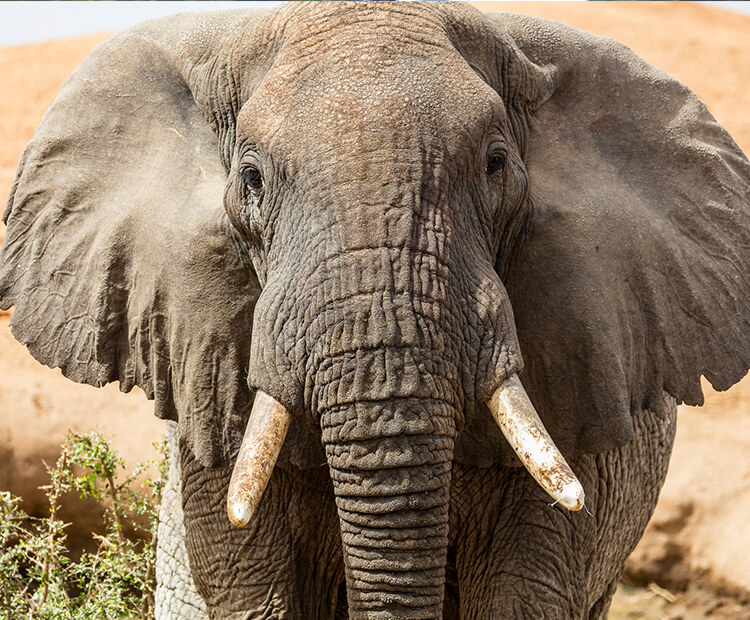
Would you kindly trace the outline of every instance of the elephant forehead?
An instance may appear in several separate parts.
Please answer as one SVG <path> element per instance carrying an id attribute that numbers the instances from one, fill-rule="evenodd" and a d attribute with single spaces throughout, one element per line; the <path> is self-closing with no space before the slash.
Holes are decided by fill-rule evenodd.
<path id="1" fill-rule="evenodd" d="M 502 123 L 505 115 L 501 101 L 473 72 L 459 84 L 455 72 L 449 72 L 429 61 L 411 62 L 380 67 L 365 53 L 345 65 L 326 64 L 322 70 L 287 82 L 270 73 L 257 92 L 243 108 L 238 118 L 238 131 L 244 138 L 290 157 L 296 151 L 307 159 L 314 155 L 325 158 L 329 154 L 360 156 L 365 152 L 392 151 L 393 161 L 403 161 L 409 150 L 419 149 L 422 153 L 437 152 L 440 158 L 461 156 L 468 148 L 474 150 L 493 122 Z"/>
<path id="2" fill-rule="evenodd" d="M 253 96 L 243 108 L 238 120 L 240 131 L 283 144 L 295 143 L 303 147 L 307 154 L 331 147 L 340 152 L 349 142 L 355 151 L 375 144 L 381 147 L 424 147 L 437 141 L 460 148 L 465 140 L 483 132 L 492 118 L 504 117 L 501 100 L 476 74 L 451 44 L 444 32 L 434 20 L 418 20 L 420 36 L 415 36 L 416 28 L 409 21 L 395 19 L 390 11 L 376 11 L 372 18 L 336 26 L 316 20 L 299 26 L 308 37 L 287 36 L 272 67 Z M 310 35 L 311 27 L 320 37 Z"/>
<path id="3" fill-rule="evenodd" d="M 306 3 L 290 3 L 277 12 L 277 18 L 283 26 L 284 46 L 300 50 L 301 55 L 326 53 L 333 48 L 341 48 L 342 44 L 356 48 L 368 40 L 383 41 L 382 35 L 387 35 L 392 51 L 418 41 L 434 46 L 445 45 L 446 39 L 443 13 L 426 3 L 346 2 L 310 2 Z"/>

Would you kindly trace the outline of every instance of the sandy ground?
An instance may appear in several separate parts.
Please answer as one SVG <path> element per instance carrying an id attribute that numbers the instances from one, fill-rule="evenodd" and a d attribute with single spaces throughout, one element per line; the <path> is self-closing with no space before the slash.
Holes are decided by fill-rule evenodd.
<path id="1" fill-rule="evenodd" d="M 704 409 L 680 408 L 677 441 L 668 479 L 656 515 L 629 564 L 628 574 L 610 614 L 616 619 L 659 618 L 749 618 L 750 607 L 743 604 L 750 589 L 750 435 L 750 378 L 723 395 L 708 391 Z M 692 87 L 745 151 L 750 153 L 750 18 L 688 3 L 597 3 L 477 3 L 484 9 L 523 12 L 560 21 L 625 42 L 630 48 Z M 43 482 L 42 458 L 53 462 L 65 430 L 103 429 L 129 463 L 152 456 L 150 442 L 161 438 L 164 425 L 151 415 L 151 406 L 139 392 L 123 395 L 113 385 L 101 390 L 73 384 L 54 371 L 38 365 L 12 338 L 7 327 L 8 315 L 0 313 L 0 487 L 23 495 L 32 511 L 42 507 L 37 486 Z M 19 156 L 67 75 L 104 36 L 89 37 L 0 50 L 0 196 L 7 196 Z M 95 517 L 88 508 L 67 506 L 85 532 Z"/>

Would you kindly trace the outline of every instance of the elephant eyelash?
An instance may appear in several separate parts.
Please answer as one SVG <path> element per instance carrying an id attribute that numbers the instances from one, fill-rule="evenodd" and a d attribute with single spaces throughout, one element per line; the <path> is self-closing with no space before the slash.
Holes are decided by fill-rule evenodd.
<path id="1" fill-rule="evenodd" d="M 239 215 L 246 225 L 255 226 L 259 225 L 261 217 L 260 206 L 265 194 L 265 179 L 260 169 L 260 166 L 253 163 L 246 163 L 239 170 L 238 196 L 239 204 Z"/>

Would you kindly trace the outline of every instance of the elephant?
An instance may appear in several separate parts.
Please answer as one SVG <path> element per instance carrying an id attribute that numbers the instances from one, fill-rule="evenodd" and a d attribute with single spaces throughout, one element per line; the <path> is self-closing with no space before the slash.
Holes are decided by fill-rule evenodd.
<path id="1" fill-rule="evenodd" d="M 66 82 L 22 156 L 4 217 L 8 229 L 0 257 L 0 308 L 14 307 L 11 330 L 36 359 L 80 383 L 142 388 L 167 426 L 173 459 L 160 515 L 157 608 L 162 618 L 605 618 L 626 559 L 652 515 L 670 458 L 678 403 L 702 404 L 701 376 L 721 391 L 742 379 L 750 365 L 750 161 L 689 89 L 615 41 L 542 19 L 508 13 L 482 13 L 462 3 L 320 3 L 170 16 L 135 26 L 100 44 Z"/>

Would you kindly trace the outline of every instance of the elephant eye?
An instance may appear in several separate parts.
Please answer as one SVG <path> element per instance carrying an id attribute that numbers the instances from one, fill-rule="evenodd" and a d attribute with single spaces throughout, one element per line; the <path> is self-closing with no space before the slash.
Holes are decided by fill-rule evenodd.
<path id="1" fill-rule="evenodd" d="M 503 152 L 495 152 L 490 154 L 487 161 L 486 172 L 488 175 L 492 175 L 498 172 L 503 170 L 506 164 L 506 158 Z"/>
<path id="2" fill-rule="evenodd" d="M 253 193 L 258 193 L 264 188 L 264 182 L 261 172 L 254 166 L 246 166 L 241 173 L 242 179 L 246 190 Z"/>

